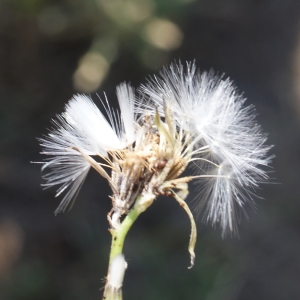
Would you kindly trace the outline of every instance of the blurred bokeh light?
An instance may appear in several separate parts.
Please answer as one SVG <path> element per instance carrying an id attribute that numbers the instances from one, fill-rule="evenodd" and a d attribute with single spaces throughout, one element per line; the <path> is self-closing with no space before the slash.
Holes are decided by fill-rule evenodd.
<path id="1" fill-rule="evenodd" d="M 99 88 L 107 73 L 109 68 L 109 65 L 106 59 L 99 53 L 88 52 L 80 59 L 78 68 L 75 72 L 73 78 L 74 89 L 80 92 L 87 93 L 93 92 Z"/>

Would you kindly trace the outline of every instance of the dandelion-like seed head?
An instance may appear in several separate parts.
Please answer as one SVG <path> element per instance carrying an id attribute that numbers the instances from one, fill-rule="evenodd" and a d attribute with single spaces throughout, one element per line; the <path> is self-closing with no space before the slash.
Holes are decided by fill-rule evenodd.
<path id="1" fill-rule="evenodd" d="M 146 95 L 148 101 L 143 108 L 153 112 L 153 107 L 158 107 L 159 111 L 163 111 L 165 103 L 172 103 L 172 108 L 177 125 L 192 136 L 193 160 L 197 166 L 194 168 L 196 175 L 200 177 L 194 181 L 197 185 L 198 194 L 195 198 L 195 208 L 197 213 L 204 210 L 203 218 L 204 222 L 210 222 L 214 226 L 219 223 L 222 229 L 222 235 L 225 236 L 228 232 L 237 233 L 238 208 L 244 210 L 244 205 L 248 203 L 253 206 L 253 194 L 259 183 L 267 181 L 268 177 L 266 171 L 262 168 L 269 165 L 272 157 L 267 155 L 271 147 L 264 144 L 267 138 L 255 121 L 255 111 L 253 105 L 245 106 L 245 98 L 237 93 L 236 89 L 231 81 L 223 76 L 219 77 L 212 72 L 197 72 L 194 63 L 187 63 L 186 69 L 181 63 L 174 63 L 170 67 L 164 68 L 159 77 L 155 77 L 149 80 L 148 84 L 141 87 L 141 92 Z"/>
<path id="2" fill-rule="evenodd" d="M 54 127 L 46 137 L 40 139 L 44 154 L 49 156 L 42 169 L 50 171 L 44 175 L 45 187 L 58 186 L 57 196 L 65 192 L 64 198 L 55 213 L 64 211 L 75 198 L 83 183 L 91 166 L 107 180 L 112 190 L 112 209 L 108 216 L 111 231 L 118 230 L 123 215 L 127 215 L 133 207 L 141 212 L 147 209 L 158 195 L 172 196 L 185 210 L 190 218 L 192 230 L 189 248 L 192 266 L 194 261 L 194 249 L 196 238 L 196 228 L 193 216 L 185 201 L 188 194 L 188 182 L 193 180 L 197 186 L 197 195 L 194 202 L 196 213 L 203 211 L 203 220 L 214 225 L 220 225 L 224 237 L 228 232 L 237 233 L 238 210 L 244 211 L 245 204 L 254 205 L 253 196 L 254 190 L 260 182 L 265 182 L 268 178 L 266 171 L 260 167 L 268 166 L 271 159 L 267 154 L 271 146 L 265 146 L 266 136 L 255 122 L 255 112 L 253 106 L 245 106 L 245 99 L 238 94 L 232 82 L 223 76 L 219 77 L 210 72 L 198 73 L 193 63 L 187 63 L 186 67 L 175 63 L 163 70 L 159 77 L 155 77 L 141 87 L 137 96 L 132 87 L 124 83 L 117 87 L 117 95 L 121 112 L 111 109 L 106 98 L 99 101 L 104 108 L 107 119 L 91 99 L 84 95 L 76 95 L 68 103 L 63 114 L 53 121 Z M 190 176 L 181 176 L 190 165 L 195 173 Z"/>

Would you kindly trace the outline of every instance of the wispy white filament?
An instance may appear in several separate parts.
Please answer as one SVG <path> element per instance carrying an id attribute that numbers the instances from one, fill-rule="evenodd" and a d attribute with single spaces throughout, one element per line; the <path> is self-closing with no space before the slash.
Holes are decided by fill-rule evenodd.
<path id="1" fill-rule="evenodd" d="M 135 133 L 135 129 L 134 122 L 135 124 L 134 113 L 134 103 L 135 99 L 134 92 L 132 87 L 124 83 L 117 87 L 117 95 L 122 115 L 122 120 L 124 128 L 124 132 L 126 133 L 126 140 L 124 141 L 126 145 L 133 143 L 136 137 Z"/>
<path id="2" fill-rule="evenodd" d="M 198 155 L 198 161 L 196 170 L 197 174 L 207 174 L 206 180 L 202 178 L 196 181 L 199 193 L 197 199 L 196 211 L 198 211 L 205 207 L 204 222 L 210 222 L 214 225 L 220 223 L 222 230 L 223 236 L 229 231 L 236 232 L 237 208 L 242 208 L 246 202 L 254 203 L 251 197 L 253 188 L 257 187 L 259 182 L 266 181 L 268 176 L 261 166 L 266 166 L 270 163 L 271 157 L 267 157 L 267 153 L 270 147 L 264 145 L 267 136 L 262 133 L 260 128 L 255 121 L 255 115 L 253 106 L 244 106 L 245 99 L 237 93 L 235 88 L 230 80 L 215 76 L 212 72 L 197 73 L 194 64 L 188 64 L 186 69 L 179 63 L 164 69 L 161 73 L 161 77 L 155 77 L 145 86 L 141 86 L 141 93 L 147 95 L 147 100 L 143 108 L 153 113 L 156 106 L 163 113 L 164 102 L 172 102 L 177 124 L 181 125 L 194 136 L 195 150 L 206 149 L 206 153 L 201 152 L 201 156 Z"/>
<path id="3" fill-rule="evenodd" d="M 104 116 L 92 100 L 92 99 L 84 95 L 76 95 L 68 102 L 62 115 L 58 115 L 56 120 L 53 120 L 54 127 L 46 137 L 39 140 L 43 149 L 42 153 L 50 156 L 42 167 L 42 171 L 50 169 L 43 177 L 47 182 L 42 185 L 46 188 L 54 186 L 59 186 L 56 196 L 66 192 L 62 201 L 55 213 L 64 211 L 72 199 L 74 201 L 85 179 L 90 168 L 90 164 L 80 155 L 79 150 L 88 155 L 99 155 L 106 158 L 108 150 L 116 150 L 124 148 L 129 143 L 134 142 L 135 138 L 134 112 L 133 107 L 134 96 L 132 88 L 123 83 L 117 90 L 117 94 L 120 105 L 121 111 L 120 115 L 112 110 L 107 103 L 102 103 L 108 117 L 108 121 Z"/>
<path id="4" fill-rule="evenodd" d="M 78 139 L 78 143 L 76 146 L 82 149 L 94 152 L 93 154 L 99 153 L 102 155 L 106 155 L 106 150 L 111 148 L 118 149 L 121 147 L 120 137 L 121 133 L 118 124 L 115 120 L 109 107 L 106 110 L 110 120 L 111 125 L 106 119 L 92 100 L 92 99 L 84 95 L 75 95 L 66 106 L 66 110 L 63 116 L 73 130 L 72 134 L 75 134 Z"/>

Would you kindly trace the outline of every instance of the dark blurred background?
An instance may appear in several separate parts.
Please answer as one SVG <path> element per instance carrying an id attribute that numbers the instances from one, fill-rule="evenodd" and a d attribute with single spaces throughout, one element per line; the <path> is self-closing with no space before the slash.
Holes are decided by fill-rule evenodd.
<path id="1" fill-rule="evenodd" d="M 46 134 L 56 113 L 61 113 L 66 102 L 76 93 L 88 93 L 95 99 L 105 91 L 110 102 L 116 105 L 115 86 L 124 80 L 130 82 L 136 87 L 145 82 L 148 74 L 156 74 L 162 66 L 176 59 L 184 61 L 195 60 L 201 70 L 213 69 L 230 77 L 248 99 L 247 103 L 256 105 L 259 120 L 265 132 L 269 132 L 269 144 L 275 145 L 271 152 L 276 155 L 273 164 L 274 172 L 270 174 L 276 184 L 265 185 L 257 193 L 265 199 L 257 201 L 257 213 L 249 210 L 250 222 L 243 218 L 240 227 L 240 238 L 221 239 L 221 232 L 198 222 L 199 237 L 196 248 L 197 259 L 193 269 L 188 270 L 189 258 L 187 248 L 190 231 L 189 221 L 183 210 L 171 198 L 159 198 L 135 223 L 126 240 L 124 252 L 129 265 L 124 283 L 124 299 L 157 299 L 254 300 L 300 299 L 300 176 L 299 172 L 300 152 L 300 18 L 300 0 L 66 0 L 0 0 L 0 261 L 0 300 L 59 299 L 64 300 L 101 299 L 107 266 L 110 243 L 106 214 L 110 209 L 109 188 L 104 179 L 91 171 L 71 211 L 54 217 L 53 212 L 61 200 L 54 197 L 55 190 L 42 191 L 40 166 L 29 162 L 43 160 L 36 138 Z"/>

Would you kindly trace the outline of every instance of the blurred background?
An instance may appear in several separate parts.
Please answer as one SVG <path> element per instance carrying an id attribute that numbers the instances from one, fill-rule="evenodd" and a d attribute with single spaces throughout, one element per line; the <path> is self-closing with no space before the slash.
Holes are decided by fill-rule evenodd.
<path id="1" fill-rule="evenodd" d="M 189 219 L 172 198 L 159 198 L 135 223 L 126 240 L 124 252 L 129 265 L 124 282 L 124 299 L 157 299 L 254 300 L 300 299 L 300 175 L 299 171 L 300 155 L 300 0 L 22 0 L 0 0 L 0 251 L 0 300 L 59 299 L 64 300 L 101 299 L 107 267 L 110 244 L 106 215 L 111 208 L 108 184 L 92 169 L 71 211 L 54 217 L 53 212 L 61 200 L 54 197 L 55 190 L 41 190 L 40 166 L 29 162 L 43 160 L 36 137 L 43 136 L 51 126 L 50 120 L 63 111 L 64 106 L 74 93 L 87 93 L 97 100 L 97 92 L 102 98 L 104 90 L 111 104 L 116 105 L 115 88 L 120 82 L 127 81 L 137 88 L 151 74 L 157 74 L 162 66 L 180 58 L 182 62 L 195 60 L 200 70 L 214 70 L 231 78 L 251 104 L 255 104 L 264 131 L 269 133 L 268 143 L 276 145 L 271 152 L 276 155 L 271 176 L 276 184 L 265 185 L 257 192 L 264 200 L 257 200 L 257 212 L 248 210 L 250 222 L 242 218 L 239 238 L 221 239 L 221 231 L 198 222 L 199 237 L 196 248 L 197 259 L 193 269 L 188 270 L 189 258 L 187 249 L 190 231 Z"/>

